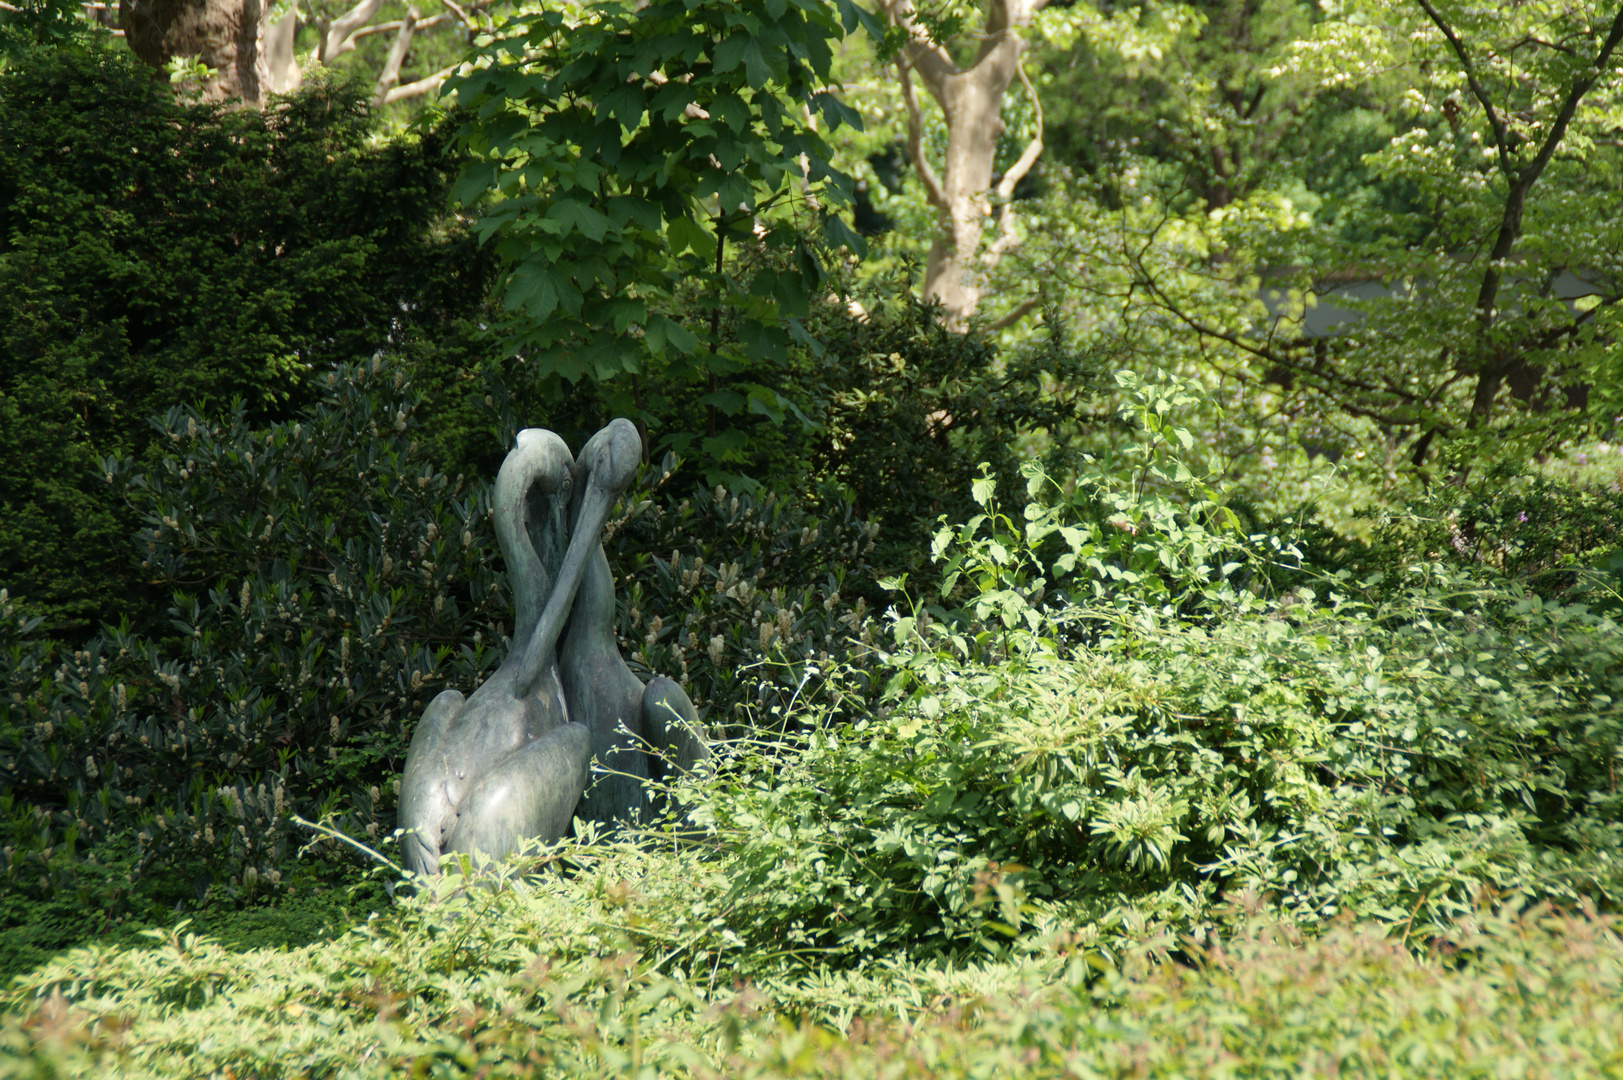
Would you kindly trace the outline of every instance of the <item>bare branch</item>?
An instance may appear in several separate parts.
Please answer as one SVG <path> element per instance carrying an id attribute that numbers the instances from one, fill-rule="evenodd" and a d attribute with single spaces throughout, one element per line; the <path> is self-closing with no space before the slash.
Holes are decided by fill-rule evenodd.
<path id="1" fill-rule="evenodd" d="M 1263 344 L 1259 345 L 1239 335 L 1208 324 L 1184 311 L 1161 287 L 1140 261 L 1136 267 L 1140 284 L 1154 297 L 1160 307 L 1199 335 L 1222 341 L 1254 357 L 1352 390 L 1363 391 L 1372 395 L 1396 398 L 1412 403 L 1420 400 L 1412 393 L 1393 385 L 1381 386 L 1335 371 L 1325 371 L 1294 359 L 1289 353 Z"/>
<path id="2" fill-rule="evenodd" d="M 1029 28 L 1036 13 L 1047 5 L 1048 0 L 989 0 L 984 33 L 978 36 L 981 42 L 977 64 L 993 51 L 1007 34 Z"/>
<path id="3" fill-rule="evenodd" d="M 944 46 L 930 40 L 924 30 L 912 20 L 913 6 L 911 0 L 886 0 L 882 7 L 891 23 L 908 32 L 909 40 L 898 55 L 898 63 L 918 72 L 932 95 L 939 102 L 943 101 L 947 79 L 962 72 Z"/>
<path id="4" fill-rule="evenodd" d="M 366 36 L 385 33 L 397 33 L 402 27 L 404 20 L 394 21 L 366 26 L 355 32 L 350 39 L 353 43 Z M 451 21 L 454 17 L 448 13 L 443 13 L 416 22 L 413 33 L 420 33 L 426 30 Z"/>
<path id="5" fill-rule="evenodd" d="M 416 7 L 408 7 L 397 34 L 391 46 L 382 71 L 378 78 L 374 93 L 374 104 L 380 107 L 388 100 L 389 91 L 395 87 L 399 80 L 400 69 L 410 45 L 417 21 L 418 13 Z"/>
<path id="6" fill-rule="evenodd" d="M 425 78 L 391 89 L 384 97 L 382 104 L 388 104 L 400 100 L 432 93 L 437 90 L 460 64 L 453 64 Z"/>
<path id="7" fill-rule="evenodd" d="M 1486 89 L 1480 81 L 1473 63 L 1463 43 L 1429 0 L 1417 0 L 1420 6 L 1445 37 L 1464 71 L 1471 91 L 1485 110 L 1489 121 L 1501 169 L 1507 177 L 1513 177 L 1514 172 L 1510 157 L 1507 127 L 1489 97 Z"/>
<path id="8" fill-rule="evenodd" d="M 1020 157 L 1005 174 L 997 189 L 998 197 L 1005 201 L 1010 199 L 1015 188 L 1033 166 L 1043 150 L 1044 119 L 1040 100 L 1021 63 L 1017 63 L 1017 73 L 1030 98 L 1035 111 L 1036 133 Z"/>
<path id="9" fill-rule="evenodd" d="M 453 0 L 441 0 L 441 2 L 455 14 L 465 26 L 474 29 L 475 25 L 466 10 L 465 10 Z"/>
<path id="10" fill-rule="evenodd" d="M 1014 324 L 1041 305 L 1043 299 L 1039 296 L 1028 298 L 1017 305 L 1007 313 L 990 323 L 986 328 L 988 332 L 996 332 Z"/>
<path id="11" fill-rule="evenodd" d="M 940 180 L 926 157 L 922 143 L 922 118 L 912 83 L 909 66 L 898 57 L 897 64 L 900 75 L 902 94 L 908 112 L 908 128 L 907 149 L 925 189 L 928 200 L 931 205 L 944 212 L 948 210 L 949 204 Z"/>
<path id="12" fill-rule="evenodd" d="M 360 0 L 355 6 L 331 24 L 322 40 L 319 61 L 324 64 L 330 63 L 334 58 L 354 48 L 352 37 L 374 17 L 381 6 L 383 0 Z"/>

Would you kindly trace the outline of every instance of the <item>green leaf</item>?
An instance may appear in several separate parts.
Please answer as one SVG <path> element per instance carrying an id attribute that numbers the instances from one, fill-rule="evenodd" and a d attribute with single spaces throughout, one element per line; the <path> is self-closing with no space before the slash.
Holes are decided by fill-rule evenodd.
<path id="1" fill-rule="evenodd" d="M 795 242 L 795 259 L 808 292 L 821 289 L 826 279 L 824 270 L 811 248 L 797 235 Z"/>
<path id="2" fill-rule="evenodd" d="M 627 224 L 634 224 L 647 230 L 657 232 L 663 224 L 660 208 L 655 204 L 645 199 L 631 196 L 620 195 L 611 197 L 608 202 L 608 214 L 611 221 L 622 228 Z"/>
<path id="3" fill-rule="evenodd" d="M 827 213 L 823 217 L 822 231 L 825 241 L 835 247 L 844 247 L 860 257 L 866 257 L 867 247 L 865 239 L 850 228 L 838 214 Z"/>
<path id="4" fill-rule="evenodd" d="M 663 314 L 656 314 L 649 317 L 645 330 L 645 336 L 651 350 L 657 355 L 663 355 L 668 345 L 683 354 L 691 354 L 699 345 L 699 339 L 674 320 Z"/>
<path id="5" fill-rule="evenodd" d="M 708 260 L 714 257 L 716 244 L 714 237 L 691 217 L 679 216 L 669 220 L 667 227 L 667 234 L 672 252 L 680 252 L 687 248 L 702 259 Z"/>
<path id="6" fill-rule="evenodd" d="M 522 308 L 536 321 L 545 321 L 559 306 L 559 296 L 549 267 L 543 264 L 527 262 L 515 268 L 508 281 L 506 300 L 509 307 Z"/>
<path id="7" fill-rule="evenodd" d="M 712 55 L 713 62 L 712 67 L 715 73 L 724 74 L 735 69 L 743 62 L 745 50 L 751 43 L 751 37 L 746 33 L 734 33 L 717 45 Z"/>
<path id="8" fill-rule="evenodd" d="M 628 130 L 633 129 L 640 123 L 646 104 L 646 98 L 642 86 L 630 83 L 619 86 L 598 100 L 596 112 L 599 119 L 611 114 L 619 124 Z"/>
<path id="9" fill-rule="evenodd" d="M 743 432 L 735 429 L 728 429 L 713 437 L 706 438 L 700 443 L 705 454 L 716 461 L 736 463 L 747 461 L 745 450 L 747 446 L 747 438 Z"/>
<path id="10" fill-rule="evenodd" d="M 548 210 L 547 217 L 563 223 L 585 235 L 589 240 L 600 241 L 612 224 L 608 217 L 575 199 L 565 198 L 554 202 Z"/>
<path id="11" fill-rule="evenodd" d="M 715 118 L 719 119 L 735 133 L 742 132 L 750 122 L 752 111 L 742 98 L 730 91 L 718 95 L 707 105 L 707 111 Z"/>
<path id="12" fill-rule="evenodd" d="M 756 89 L 764 89 L 773 75 L 772 68 L 762 50 L 760 42 L 752 35 L 747 41 L 742 54 L 749 86 Z"/>
<path id="13" fill-rule="evenodd" d="M 865 131 L 861 114 L 856 110 L 845 104 L 835 93 L 825 91 L 812 95 L 811 102 L 814 108 L 822 115 L 830 131 L 845 125 L 856 131 Z"/>

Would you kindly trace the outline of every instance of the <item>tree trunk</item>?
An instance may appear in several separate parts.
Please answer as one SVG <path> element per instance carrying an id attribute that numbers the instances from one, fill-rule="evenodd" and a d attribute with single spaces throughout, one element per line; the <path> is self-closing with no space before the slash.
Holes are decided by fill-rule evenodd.
<path id="1" fill-rule="evenodd" d="M 217 73 L 201 87 L 204 100 L 240 99 L 244 104 L 259 106 L 269 92 L 285 92 L 298 84 L 298 67 L 293 61 L 292 41 L 297 15 L 293 10 L 276 23 L 270 23 L 264 0 L 120 0 L 120 19 L 129 46 L 143 62 L 160 69 L 172 59 L 194 57 Z"/>
<path id="2" fill-rule="evenodd" d="M 911 0 L 890 0 L 885 9 L 890 20 L 911 34 L 896 60 L 909 117 L 908 150 L 930 201 L 939 214 L 939 226 L 927 259 L 924 294 L 943 303 L 951 327 L 961 330 L 979 306 L 986 273 L 1012 241 L 1011 221 L 1005 211 L 1002 234 L 986 253 L 979 252 L 983 233 L 992 211 L 993 171 L 998 138 L 1005 129 L 1000 115 L 1005 94 L 1016 78 L 1026 83 L 1021 65 L 1026 46 L 1021 34 L 1047 0 L 990 0 L 978 55 L 968 67 L 959 67 L 944 47 L 930 40 L 914 21 Z M 949 140 L 939 177 L 923 152 L 923 123 L 911 80 L 917 74 L 945 115 Z M 1005 201 L 1041 151 L 1041 113 L 1039 104 L 1037 136 L 999 184 L 996 194 Z"/>

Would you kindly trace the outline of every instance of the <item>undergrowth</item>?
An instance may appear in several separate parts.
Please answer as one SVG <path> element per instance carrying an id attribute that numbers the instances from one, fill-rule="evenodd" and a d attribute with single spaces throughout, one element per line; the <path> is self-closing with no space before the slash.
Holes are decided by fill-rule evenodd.
<path id="1" fill-rule="evenodd" d="M 1025 955 L 955 966 L 883 962 L 859 971 L 835 973 L 741 950 L 714 965 L 669 932 L 682 901 L 720 887 L 713 864 L 655 848 L 566 845 L 527 876 L 502 867 L 471 888 L 452 874 L 332 943 L 239 953 L 185 928 L 156 933 L 144 948 L 95 945 L 59 959 L 12 985 L 0 1023 L 0 1076 L 442 1076 L 923 1077 L 1379 1075 L 1429 1077 L 1618 1075 L 1623 1047 L 1612 1019 L 1623 984 L 1623 942 L 1611 921 L 1593 912 L 1507 902 L 1477 908 L 1443 930 L 1421 956 L 1378 929 L 1343 921 L 1310 938 L 1253 905 L 1223 912 L 1227 933 L 1179 939 L 1145 926 L 1135 942 L 1107 954 L 1055 933 Z M 733 958 L 758 977 L 741 981 Z"/>
<path id="2" fill-rule="evenodd" d="M 1193 442 L 1173 419 L 1189 387 L 1124 381 L 1124 422 L 1142 434 L 1138 446 L 1058 480 L 1028 467 L 1024 510 L 1008 513 L 990 476 L 971 489 L 981 512 L 938 532 L 939 591 L 909 598 L 902 580 L 884 631 L 856 636 L 843 662 L 760 633 L 758 661 L 780 663 L 794 692 L 738 704 L 712 764 L 670 786 L 670 819 L 635 838 L 583 835 L 496 866 L 461 857 L 434 880 L 386 877 L 395 902 L 328 941 L 242 951 L 183 926 L 58 954 L 0 994 L 0 1075 L 519 1076 L 1602 1076 L 1623 1074 L 1623 1046 L 1612 1018 L 1623 978 L 1623 947 L 1613 921 L 1623 887 L 1619 794 L 1623 632 L 1607 612 L 1608 579 L 1575 568 L 1563 589 L 1538 591 L 1494 569 L 1407 558 L 1371 574 L 1320 570 L 1292 538 L 1252 533 L 1184 457 Z"/>

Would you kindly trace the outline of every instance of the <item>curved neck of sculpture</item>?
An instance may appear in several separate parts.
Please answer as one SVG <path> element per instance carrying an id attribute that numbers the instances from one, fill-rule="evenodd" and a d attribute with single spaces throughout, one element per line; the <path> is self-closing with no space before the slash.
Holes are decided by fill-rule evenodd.
<path id="1" fill-rule="evenodd" d="M 641 440 L 631 422 L 619 418 L 591 439 L 580 455 L 580 503 L 571 523 L 569 545 L 533 636 L 525 645 L 516 688 L 523 697 L 550 659 L 593 555 L 602 560 L 601 533 L 612 507 L 631 480 L 641 453 Z"/>
<path id="2" fill-rule="evenodd" d="M 614 626 L 615 610 L 614 579 L 601 541 L 588 554 L 570 620 L 570 634 L 597 651 L 615 648 Z"/>
<path id="3" fill-rule="evenodd" d="M 501 467 L 493 493 L 495 530 L 505 559 L 514 608 L 514 619 L 509 657 L 521 656 L 533 633 L 553 584 L 549 569 L 537 551 L 531 529 L 533 514 L 544 512 L 545 494 L 559 490 L 561 478 L 568 476 L 570 461 L 566 445 L 550 433 L 525 431 Z"/>

